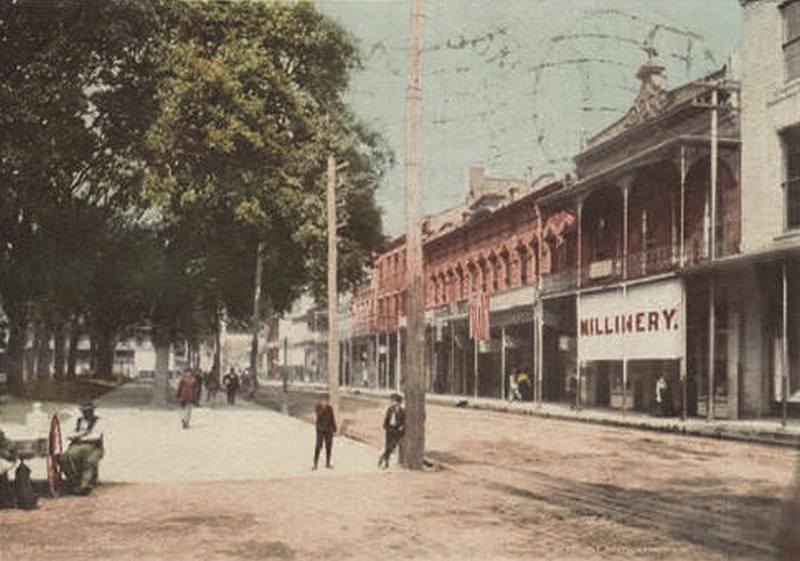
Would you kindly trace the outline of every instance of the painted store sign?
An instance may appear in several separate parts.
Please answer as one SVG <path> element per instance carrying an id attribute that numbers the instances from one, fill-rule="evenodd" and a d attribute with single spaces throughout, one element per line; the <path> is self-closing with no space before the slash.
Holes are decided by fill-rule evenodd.
<path id="1" fill-rule="evenodd" d="M 683 287 L 681 281 L 672 280 L 628 287 L 626 299 L 621 289 L 601 293 L 582 295 L 580 299 L 578 323 L 578 361 L 621 360 L 625 357 L 630 360 L 657 359 L 673 359 L 682 357 L 684 329 L 681 314 Z"/>

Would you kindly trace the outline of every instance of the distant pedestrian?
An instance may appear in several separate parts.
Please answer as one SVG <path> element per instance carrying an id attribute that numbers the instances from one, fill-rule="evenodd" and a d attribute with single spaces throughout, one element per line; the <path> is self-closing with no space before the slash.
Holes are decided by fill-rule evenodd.
<path id="1" fill-rule="evenodd" d="M 517 383 L 519 390 L 520 396 L 523 401 L 532 401 L 532 386 L 529 375 L 523 370 L 517 369 Z"/>
<path id="2" fill-rule="evenodd" d="M 219 387 L 219 381 L 217 377 L 213 371 L 208 374 L 206 379 L 205 384 L 207 392 L 207 402 L 214 403 L 216 399 L 216 395 L 218 391 Z"/>
<path id="3" fill-rule="evenodd" d="M 230 406 L 235 404 L 236 394 L 240 386 L 239 378 L 236 373 L 233 367 L 232 367 L 227 375 L 223 379 L 223 384 L 226 390 L 227 398 L 227 402 Z"/>
<path id="4" fill-rule="evenodd" d="M 567 379 L 566 395 L 571 408 L 574 409 L 577 407 L 576 401 L 577 399 L 577 377 L 574 373 L 570 373 Z"/>
<path id="5" fill-rule="evenodd" d="M 202 373 L 198 370 L 195 370 L 193 375 L 195 379 L 195 394 L 194 405 L 199 406 L 202 395 L 203 381 Z"/>
<path id="6" fill-rule="evenodd" d="M 317 469 L 320 452 L 324 444 L 326 456 L 326 468 L 333 469 L 331 461 L 333 441 L 333 437 L 337 430 L 336 422 L 333 409 L 329 402 L 329 398 L 326 393 L 321 399 L 319 403 L 315 406 L 316 420 L 316 440 L 314 456 L 313 470 Z"/>
<path id="7" fill-rule="evenodd" d="M 389 460 L 394 450 L 404 435 L 405 427 L 405 412 L 402 403 L 403 399 L 400 394 L 394 393 L 391 397 L 392 403 L 387 409 L 384 418 L 383 426 L 385 433 L 385 450 L 379 459 L 378 466 L 385 469 L 389 467 Z"/>
<path id="8" fill-rule="evenodd" d="M 521 401 L 522 397 L 519 390 L 519 386 L 517 382 L 517 377 L 520 370 L 515 370 L 513 374 L 509 376 L 509 393 L 508 397 L 509 401 Z"/>
<path id="9" fill-rule="evenodd" d="M 664 374 L 662 373 L 657 380 L 655 389 L 656 393 L 655 397 L 658 408 L 658 411 L 661 416 L 667 417 L 672 415 L 672 407 L 670 390 L 669 385 Z"/>
<path id="10" fill-rule="evenodd" d="M 195 403 L 197 392 L 197 383 L 196 378 L 188 368 L 179 382 L 177 393 L 177 397 L 181 405 L 181 421 L 183 429 L 188 429 L 190 423 L 192 408 Z"/>

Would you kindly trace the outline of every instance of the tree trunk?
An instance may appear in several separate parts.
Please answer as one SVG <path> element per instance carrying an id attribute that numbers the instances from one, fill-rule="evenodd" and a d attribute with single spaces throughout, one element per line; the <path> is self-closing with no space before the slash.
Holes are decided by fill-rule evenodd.
<path id="1" fill-rule="evenodd" d="M 36 376 L 36 360 L 38 356 L 38 351 L 40 343 L 41 335 L 40 327 L 38 322 L 36 320 L 32 324 L 32 331 L 33 338 L 30 347 L 26 346 L 24 350 L 24 364 L 25 380 L 33 380 Z"/>
<path id="2" fill-rule="evenodd" d="M 97 337 L 95 329 L 91 328 L 89 330 L 89 350 L 90 354 L 89 359 L 89 371 L 93 376 L 97 369 Z"/>
<path id="3" fill-rule="evenodd" d="M 27 340 L 27 320 L 24 309 L 9 308 L 6 311 L 8 315 L 9 325 L 9 333 L 7 353 L 7 383 L 9 394 L 17 396 L 23 396 L 25 392 L 24 376 L 25 348 Z"/>
<path id="4" fill-rule="evenodd" d="M 52 327 L 49 322 L 44 321 L 40 323 L 39 339 L 36 351 L 37 355 L 36 362 L 36 374 L 38 379 L 46 379 L 50 378 L 51 357 L 50 342 L 52 331 Z"/>
<path id="5" fill-rule="evenodd" d="M 55 326 L 54 331 L 54 377 L 59 380 L 64 378 L 65 372 L 66 350 L 66 342 L 65 323 L 62 321 L 58 321 Z"/>
<path id="6" fill-rule="evenodd" d="M 78 351 L 78 345 L 81 333 L 79 319 L 74 316 L 70 323 L 69 336 L 69 342 L 67 356 L 66 378 L 72 380 L 76 378 L 77 355 Z"/>
<path id="7" fill-rule="evenodd" d="M 155 374 L 154 379 L 152 399 L 153 405 L 162 406 L 166 406 L 168 400 L 169 386 L 169 372 L 170 344 L 168 339 L 161 337 L 157 330 L 154 330 L 153 343 L 156 353 Z"/>
<path id="8" fill-rule="evenodd" d="M 216 377 L 218 382 L 221 382 L 222 374 L 221 354 L 222 346 L 222 325 L 221 314 L 218 309 L 215 320 L 214 349 L 212 372 L 214 377 Z"/>
<path id="9" fill-rule="evenodd" d="M 113 375 L 114 356 L 116 344 L 116 337 L 113 329 L 106 327 L 101 327 L 98 333 L 96 349 L 96 369 L 94 373 L 98 378 L 111 379 Z"/>
<path id="10" fill-rule="evenodd" d="M 252 375 L 256 376 L 258 371 L 259 339 L 261 296 L 262 282 L 264 242 L 259 242 L 257 247 L 255 265 L 253 299 L 253 309 L 251 321 L 252 339 L 251 343 L 250 364 L 250 370 Z"/>

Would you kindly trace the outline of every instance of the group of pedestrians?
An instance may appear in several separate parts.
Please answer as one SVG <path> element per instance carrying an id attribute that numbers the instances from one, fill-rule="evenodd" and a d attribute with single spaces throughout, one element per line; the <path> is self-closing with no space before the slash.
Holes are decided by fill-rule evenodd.
<path id="1" fill-rule="evenodd" d="M 324 445 L 326 460 L 325 468 L 333 469 L 332 458 L 333 438 L 338 429 L 333 409 L 329 402 L 328 394 L 324 394 L 315 407 L 316 426 L 316 439 L 312 469 L 317 471 L 320 454 Z M 392 454 L 404 436 L 405 430 L 405 410 L 403 406 L 403 397 L 395 392 L 391 397 L 391 403 L 384 414 L 383 427 L 385 435 L 385 447 L 378 460 L 378 468 L 387 469 Z"/>
<path id="2" fill-rule="evenodd" d="M 228 405 L 235 405 L 237 395 L 241 392 L 249 399 L 253 398 L 258 387 L 257 377 L 248 372 L 237 373 L 233 366 L 223 378 L 221 385 L 217 376 L 210 372 L 204 375 L 201 371 L 187 368 L 179 382 L 177 390 L 177 398 L 181 406 L 181 423 L 184 430 L 189 428 L 193 408 L 200 405 L 203 387 L 206 389 L 206 402 L 214 405 L 218 392 L 221 388 L 225 390 Z"/>

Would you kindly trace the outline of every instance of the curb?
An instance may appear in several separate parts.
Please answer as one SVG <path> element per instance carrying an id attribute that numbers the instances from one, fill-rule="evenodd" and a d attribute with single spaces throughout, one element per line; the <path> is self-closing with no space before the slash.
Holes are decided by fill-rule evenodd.
<path id="1" fill-rule="evenodd" d="M 428 394 L 426 400 L 428 404 L 453 407 L 466 407 L 471 409 L 510 414 L 533 416 L 554 420 L 586 423 L 618 428 L 625 428 L 637 430 L 675 434 L 694 437 L 741 442 L 800 449 L 800 435 L 780 429 L 770 431 L 714 425 L 706 426 L 699 425 L 694 426 L 679 420 L 663 424 L 653 424 L 642 422 L 582 415 L 578 412 L 574 414 L 564 414 L 556 412 L 538 410 L 534 408 L 518 408 L 499 405 L 452 396 L 443 396 Z M 341 387 L 340 393 L 367 398 L 387 398 L 393 391 Z M 299 385 L 295 383 L 289 385 L 289 389 L 319 391 L 325 391 L 326 386 L 322 384 Z"/>

